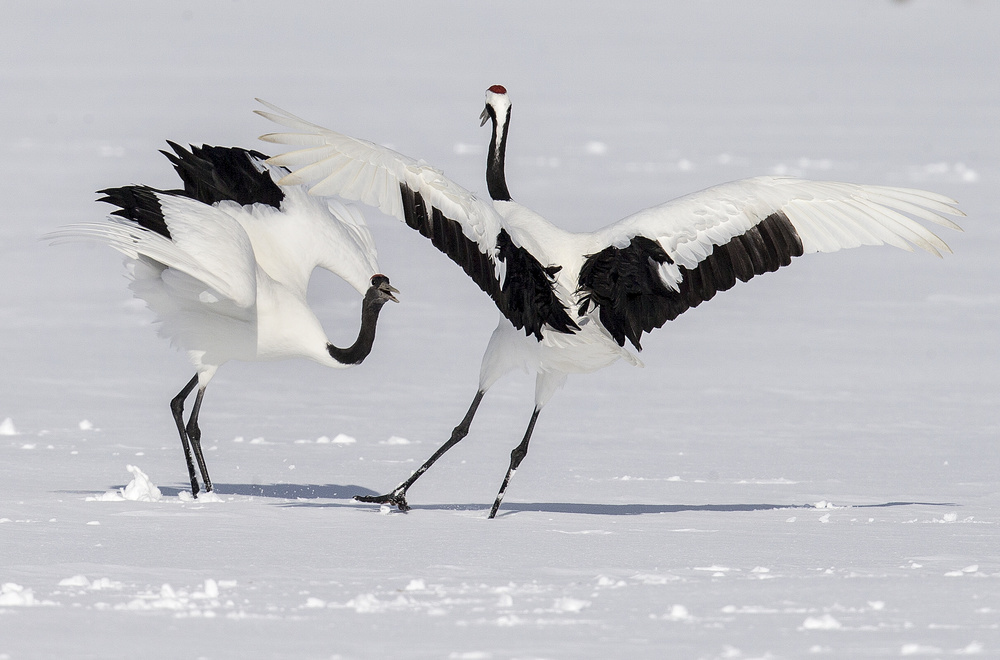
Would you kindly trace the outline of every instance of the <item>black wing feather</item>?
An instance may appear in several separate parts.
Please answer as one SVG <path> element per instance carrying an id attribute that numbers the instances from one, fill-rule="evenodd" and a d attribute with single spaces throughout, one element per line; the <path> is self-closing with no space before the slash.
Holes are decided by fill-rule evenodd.
<path id="1" fill-rule="evenodd" d="M 400 189 L 405 223 L 431 240 L 432 244 L 463 268 L 467 275 L 488 295 L 492 298 L 500 311 L 515 327 L 541 340 L 543 326 L 548 326 L 562 333 L 572 333 L 579 329 L 553 290 L 554 278 L 560 267 L 543 266 L 526 250 L 515 245 L 505 229 L 497 236 L 498 258 L 506 264 L 506 279 L 502 286 L 495 275 L 494 265 L 489 256 L 480 252 L 478 244 L 465 236 L 459 223 L 445 216 L 439 209 L 429 206 L 420 194 L 401 182 Z"/>
<path id="2" fill-rule="evenodd" d="M 225 200 L 231 200 L 243 205 L 259 203 L 279 208 L 284 196 L 282 190 L 272 179 L 268 172 L 259 170 L 251 159 L 263 161 L 269 157 L 257 151 L 235 147 L 191 146 L 189 151 L 171 141 L 167 141 L 174 153 L 160 150 L 170 161 L 183 182 L 185 193 L 190 197 L 209 205 Z"/>
<path id="3" fill-rule="evenodd" d="M 99 200 L 120 207 L 111 214 L 134 222 L 142 228 L 155 232 L 169 239 L 171 235 L 165 222 L 159 197 L 168 196 L 186 197 L 210 205 L 225 200 L 231 200 L 243 205 L 261 203 L 278 208 L 285 195 L 267 171 L 259 171 L 251 159 L 266 160 L 267 156 L 259 152 L 236 147 L 192 146 L 190 152 L 172 141 L 167 141 L 175 153 L 161 151 L 171 162 L 184 184 L 184 190 L 161 190 L 143 185 L 131 185 L 97 191 L 103 195 Z"/>
<path id="4" fill-rule="evenodd" d="M 106 196 L 97 200 L 120 207 L 111 214 L 134 222 L 142 228 L 159 234 L 170 240 L 171 236 L 165 222 L 159 199 L 159 195 L 183 195 L 182 191 L 163 191 L 142 185 L 131 185 L 122 187 L 105 189 L 97 192 Z"/>
<path id="5" fill-rule="evenodd" d="M 716 293 L 733 287 L 737 280 L 746 281 L 755 276 L 788 265 L 793 257 L 803 254 L 802 242 L 793 225 L 783 213 L 775 212 L 743 234 L 733 238 L 727 243 L 715 246 L 712 252 L 694 268 L 679 267 L 682 279 L 676 292 L 663 284 L 657 271 L 660 264 L 674 262 L 659 243 L 644 236 L 635 236 L 626 248 L 609 247 L 586 258 L 579 277 L 579 290 L 582 295 L 579 313 L 586 313 L 592 305 L 598 308 L 600 321 L 622 347 L 626 339 L 641 351 L 640 339 L 642 332 L 648 332 L 675 318 L 688 309 L 712 298 Z"/>

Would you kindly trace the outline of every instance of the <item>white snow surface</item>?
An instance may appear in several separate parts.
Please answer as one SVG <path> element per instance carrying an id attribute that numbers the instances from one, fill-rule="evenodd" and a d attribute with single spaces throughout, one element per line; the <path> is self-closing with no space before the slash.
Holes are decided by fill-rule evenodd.
<path id="1" fill-rule="evenodd" d="M 0 658 L 595 658 L 1000 657 L 999 269 L 1000 95 L 999 3 L 862 0 L 834 3 L 398 3 L 292 2 L 63 3 L 5 3 L 0 28 L 2 215 L 0 249 Z M 515 374 L 488 393 L 470 434 L 412 488 L 409 514 L 354 502 L 352 495 L 392 489 L 444 441 L 473 398 L 481 355 L 498 316 L 490 300 L 423 238 L 392 219 L 369 213 L 381 263 L 403 301 L 383 311 L 374 352 L 359 368 L 338 372 L 305 362 L 224 365 L 207 392 L 201 418 L 216 500 L 192 499 L 168 403 L 194 372 L 183 356 L 156 337 L 149 313 L 129 297 L 120 258 L 100 245 L 44 245 L 41 233 L 106 214 L 94 190 L 132 183 L 174 188 L 164 140 L 272 149 L 255 138 L 273 128 L 251 112 L 257 96 L 339 131 L 394 147 L 482 194 L 488 129 L 478 126 L 484 90 L 505 84 L 514 104 L 506 167 L 513 196 L 562 226 L 589 231 L 651 205 L 719 182 L 768 173 L 934 190 L 960 200 L 964 233 L 940 232 L 955 252 L 943 259 L 881 247 L 804 257 L 788 268 L 738 286 L 644 338 L 643 370 L 622 364 L 569 382 L 540 415 L 531 447 L 495 521 L 485 517 L 531 410 L 532 380 Z M 349 286 L 321 273 L 309 295 L 335 344 L 355 337 L 360 300 Z"/>

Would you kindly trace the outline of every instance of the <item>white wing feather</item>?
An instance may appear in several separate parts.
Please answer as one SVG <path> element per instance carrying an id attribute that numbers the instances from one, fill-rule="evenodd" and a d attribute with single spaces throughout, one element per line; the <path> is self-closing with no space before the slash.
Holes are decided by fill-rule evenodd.
<path id="1" fill-rule="evenodd" d="M 784 212 L 801 239 L 804 252 L 828 252 L 865 245 L 889 244 L 910 251 L 916 246 L 938 256 L 952 250 L 917 219 L 957 230 L 961 229 L 944 215 L 964 216 L 951 198 L 922 190 L 795 179 L 790 177 L 764 176 L 718 185 L 639 212 L 591 234 L 583 242 L 589 255 L 609 246 L 624 247 L 638 234 L 658 241 L 675 262 L 660 268 L 664 281 L 673 288 L 680 280 L 679 266 L 694 268 L 718 246 L 742 234 L 775 212 Z M 462 224 L 464 235 L 478 242 L 484 253 L 495 255 L 495 238 L 503 223 L 495 209 L 445 177 L 441 172 L 384 147 L 325 129 L 261 101 L 274 112 L 256 111 L 262 116 L 300 132 L 267 134 L 261 140 L 306 147 L 272 158 L 269 162 L 296 170 L 278 183 L 312 184 L 312 194 L 335 194 L 375 206 L 386 213 L 403 220 L 398 186 L 403 181 L 446 215 Z"/>
<path id="2" fill-rule="evenodd" d="M 303 186 L 286 186 L 280 210 L 265 204 L 241 206 L 233 201 L 218 202 L 215 207 L 237 220 L 249 236 L 257 263 L 268 275 L 305 299 L 309 281 L 315 268 L 322 267 L 340 276 L 363 295 L 371 285 L 370 279 L 378 270 L 376 246 L 359 208 L 353 205 L 346 205 L 336 199 L 311 196 Z"/>
<path id="3" fill-rule="evenodd" d="M 274 112 L 256 110 L 256 114 L 299 132 L 291 133 L 273 133 L 261 136 L 264 141 L 295 146 L 303 148 L 272 157 L 268 162 L 294 170 L 279 181 L 279 185 L 306 184 L 313 195 L 336 196 L 364 203 L 400 220 L 405 220 L 399 185 L 404 183 L 422 196 L 427 203 L 461 225 L 464 235 L 477 243 L 483 253 L 492 256 L 495 266 L 499 268 L 496 252 L 496 237 L 502 228 L 502 220 L 490 202 L 482 200 L 448 178 L 439 170 L 382 146 L 335 132 L 297 117 L 267 102 L 256 99 Z"/>
<path id="4" fill-rule="evenodd" d="M 43 237 L 58 242 L 69 240 L 97 240 L 136 260 L 145 257 L 200 281 L 211 291 L 206 293 L 210 296 L 231 301 L 236 307 L 249 310 L 256 304 L 256 262 L 249 238 L 236 220 L 219 210 L 186 198 L 164 195 L 158 198 L 172 239 L 139 227 L 132 222 L 112 216 L 102 221 L 69 225 Z"/>
<path id="5" fill-rule="evenodd" d="M 921 190 L 806 180 L 784 177 L 765 176 L 721 184 L 639 212 L 592 234 L 595 248 L 611 245 L 624 246 L 638 234 L 657 240 L 679 266 L 693 268 L 717 245 L 725 243 L 776 212 L 784 212 L 802 239 L 804 252 L 828 252 L 864 245 L 888 244 L 911 251 L 916 246 L 938 256 L 951 250 L 941 239 L 917 221 L 905 214 L 952 229 L 961 228 L 943 215 L 963 216 L 955 201 L 941 195 Z"/>

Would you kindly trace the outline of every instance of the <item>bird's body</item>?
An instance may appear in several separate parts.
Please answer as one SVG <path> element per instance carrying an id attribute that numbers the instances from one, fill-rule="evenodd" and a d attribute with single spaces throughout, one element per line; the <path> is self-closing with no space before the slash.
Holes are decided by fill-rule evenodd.
<path id="1" fill-rule="evenodd" d="M 407 222 L 459 265 L 494 300 L 502 316 L 484 355 L 478 391 L 468 412 L 451 437 L 423 466 L 388 495 L 361 499 L 407 507 L 405 492 L 432 463 L 466 435 L 484 393 L 505 373 L 520 366 L 536 372 L 535 407 L 522 442 L 511 452 L 511 463 L 489 517 L 496 515 L 509 480 L 525 454 L 538 413 L 568 374 L 595 371 L 621 359 L 641 364 L 627 344 L 640 351 L 641 336 L 740 282 L 789 264 L 794 256 L 866 245 L 889 244 L 912 251 L 912 244 L 936 255 L 949 250 L 943 241 L 911 217 L 957 229 L 944 215 L 962 215 L 951 199 L 925 191 L 777 177 L 759 177 L 719 185 L 640 212 L 593 232 L 573 233 L 561 229 L 511 199 L 505 179 L 504 164 L 511 104 L 503 86 L 489 88 L 481 121 L 494 125 L 487 163 L 487 180 L 491 201 L 481 200 L 427 165 L 380 146 L 324 129 L 271 106 L 261 115 L 301 132 L 265 135 L 263 140 L 307 147 L 271 158 L 271 162 L 294 170 L 280 182 L 311 185 L 310 193 L 361 201 Z"/>
<path id="2" fill-rule="evenodd" d="M 119 208 L 105 221 L 68 226 L 48 236 L 53 239 L 94 239 L 107 244 L 126 255 L 133 294 L 146 302 L 160 324 L 159 333 L 187 353 L 197 373 L 171 404 L 186 456 L 194 496 L 199 490 L 190 452 L 192 447 L 208 491 L 212 488 L 201 451 L 197 418 L 205 389 L 219 367 L 230 360 L 257 361 L 304 357 L 334 368 L 345 368 L 361 362 L 371 349 L 379 310 L 395 291 L 378 271 L 374 243 L 361 215 L 354 209 L 310 196 L 300 187 L 278 187 L 271 176 L 285 173 L 265 163 L 265 155 L 237 148 L 195 147 L 188 151 L 172 143 L 174 153 L 165 152 L 186 186 L 181 190 L 160 191 L 143 185 L 103 190 L 103 200 Z M 305 298 L 309 279 L 317 266 L 338 274 L 363 295 L 361 333 L 353 346 L 343 350 L 332 345 Z M 183 401 L 197 385 L 198 397 L 187 425 L 182 422 Z"/>

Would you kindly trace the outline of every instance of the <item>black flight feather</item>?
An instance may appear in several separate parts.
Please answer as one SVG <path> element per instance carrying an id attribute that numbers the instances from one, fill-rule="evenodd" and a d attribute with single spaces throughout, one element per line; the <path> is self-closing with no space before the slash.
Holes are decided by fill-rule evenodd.
<path id="1" fill-rule="evenodd" d="M 494 265 L 489 256 L 480 252 L 478 244 L 465 236 L 459 223 L 446 217 L 439 209 L 429 206 L 421 195 L 402 182 L 400 190 L 406 224 L 431 240 L 432 244 L 463 268 L 467 275 L 488 295 L 492 298 L 500 311 L 515 327 L 541 340 L 543 326 L 548 326 L 559 332 L 572 333 L 579 329 L 570 317 L 553 289 L 554 277 L 561 267 L 541 265 L 527 250 L 515 245 L 505 229 L 497 236 L 498 258 L 506 264 L 506 279 L 502 286 L 496 277 Z"/>
<path id="2" fill-rule="evenodd" d="M 787 216 L 780 212 L 775 212 L 741 235 L 735 237 L 725 244 L 719 245 L 694 268 L 680 267 L 681 279 L 676 292 L 664 284 L 658 274 L 659 264 L 674 262 L 658 242 L 643 236 L 635 236 L 626 248 L 609 247 L 586 258 L 579 277 L 580 313 L 587 313 L 592 306 L 598 308 L 600 321 L 620 346 L 627 340 L 641 351 L 640 339 L 642 332 L 648 332 L 675 318 L 688 309 L 712 298 L 716 293 L 733 287 L 737 280 L 742 281 L 789 264 L 792 258 L 804 254 L 801 240 Z"/>

